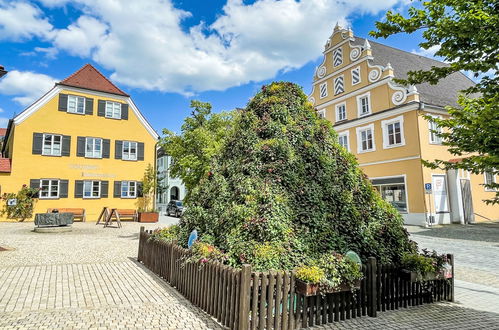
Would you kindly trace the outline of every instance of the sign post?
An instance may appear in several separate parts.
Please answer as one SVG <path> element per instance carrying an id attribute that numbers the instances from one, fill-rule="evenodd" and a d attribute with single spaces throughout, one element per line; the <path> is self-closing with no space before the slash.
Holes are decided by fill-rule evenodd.
<path id="1" fill-rule="evenodd" d="M 433 221 L 432 221 L 433 219 L 431 203 L 431 197 L 430 197 L 432 193 L 432 183 L 424 183 L 424 187 L 425 193 L 426 194 L 428 195 L 428 199 L 429 215 L 426 219 L 426 226 L 424 227 L 428 227 L 432 225 Z"/>

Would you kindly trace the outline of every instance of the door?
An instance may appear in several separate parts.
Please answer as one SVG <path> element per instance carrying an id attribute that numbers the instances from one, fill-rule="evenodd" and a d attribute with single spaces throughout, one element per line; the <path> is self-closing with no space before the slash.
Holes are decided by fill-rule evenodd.
<path id="1" fill-rule="evenodd" d="M 474 214 L 472 198 L 470 182 L 470 180 L 466 179 L 462 179 L 460 180 L 461 186 L 461 191 L 463 207 L 464 216 L 464 220 L 465 224 L 472 223 L 474 223 Z"/>
<path id="2" fill-rule="evenodd" d="M 449 212 L 448 201 L 447 187 L 446 180 L 446 175 L 433 175 L 432 177 L 433 195 L 434 197 L 435 213 L 445 213 Z"/>

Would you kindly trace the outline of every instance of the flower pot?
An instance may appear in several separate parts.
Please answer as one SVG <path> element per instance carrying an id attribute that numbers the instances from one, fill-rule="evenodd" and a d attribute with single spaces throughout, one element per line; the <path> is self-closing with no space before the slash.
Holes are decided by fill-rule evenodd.
<path id="1" fill-rule="evenodd" d="M 155 212 L 139 212 L 139 222 L 148 223 L 154 223 L 158 222 L 159 217 L 159 213 Z"/>
<path id="2" fill-rule="evenodd" d="M 296 279 L 295 284 L 295 289 L 297 293 L 307 296 L 314 296 L 319 294 L 323 294 L 341 292 L 346 292 L 358 289 L 360 289 L 360 280 L 354 282 L 352 286 L 345 283 L 340 284 L 339 286 L 334 288 L 330 288 L 326 290 L 320 288 L 318 283 L 308 283 L 303 281 L 299 279 Z"/>
<path id="3" fill-rule="evenodd" d="M 452 274 L 444 273 L 444 271 L 442 270 L 438 272 L 431 272 L 423 274 L 422 278 L 418 278 L 418 276 L 417 272 L 404 269 L 402 269 L 401 272 L 401 278 L 404 280 L 411 282 L 425 281 L 440 280 L 445 279 L 452 278 Z"/>

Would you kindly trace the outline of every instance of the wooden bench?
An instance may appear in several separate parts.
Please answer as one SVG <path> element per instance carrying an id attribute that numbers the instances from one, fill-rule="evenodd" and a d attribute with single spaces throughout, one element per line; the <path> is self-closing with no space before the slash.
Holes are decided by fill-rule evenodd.
<path id="1" fill-rule="evenodd" d="M 126 219 L 134 221 L 138 221 L 138 214 L 136 210 L 132 209 L 114 209 L 114 213 L 116 216 L 120 221 L 124 219 Z M 113 215 L 112 213 L 111 216 Z"/>
<path id="2" fill-rule="evenodd" d="M 48 210 L 47 208 L 47 213 L 51 213 L 55 210 L 56 210 L 60 213 L 72 213 L 74 218 L 74 219 L 78 218 L 83 222 L 87 221 L 86 220 L 86 212 L 84 208 L 49 208 Z"/>

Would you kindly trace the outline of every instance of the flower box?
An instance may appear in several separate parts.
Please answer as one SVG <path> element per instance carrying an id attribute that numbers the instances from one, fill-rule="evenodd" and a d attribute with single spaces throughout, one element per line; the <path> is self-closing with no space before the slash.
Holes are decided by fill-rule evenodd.
<path id="1" fill-rule="evenodd" d="M 452 272 L 450 272 L 443 270 L 436 272 L 425 273 L 420 280 L 419 278 L 418 280 L 418 276 L 417 272 L 404 269 L 402 269 L 401 272 L 401 279 L 411 282 L 426 281 L 439 280 L 448 279 L 452 278 Z"/>
<path id="2" fill-rule="evenodd" d="M 139 222 L 146 223 L 154 223 L 158 222 L 159 217 L 159 213 L 157 212 L 139 212 L 138 219 Z"/>
<path id="3" fill-rule="evenodd" d="M 360 280 L 354 282 L 353 286 L 350 286 L 345 283 L 343 283 L 339 286 L 335 288 L 327 289 L 329 290 L 324 291 L 320 288 L 318 283 L 308 283 L 303 281 L 299 279 L 296 279 L 295 284 L 295 289 L 297 293 L 307 296 L 314 296 L 322 293 L 323 294 L 341 292 L 346 292 L 358 289 L 360 289 Z"/>

